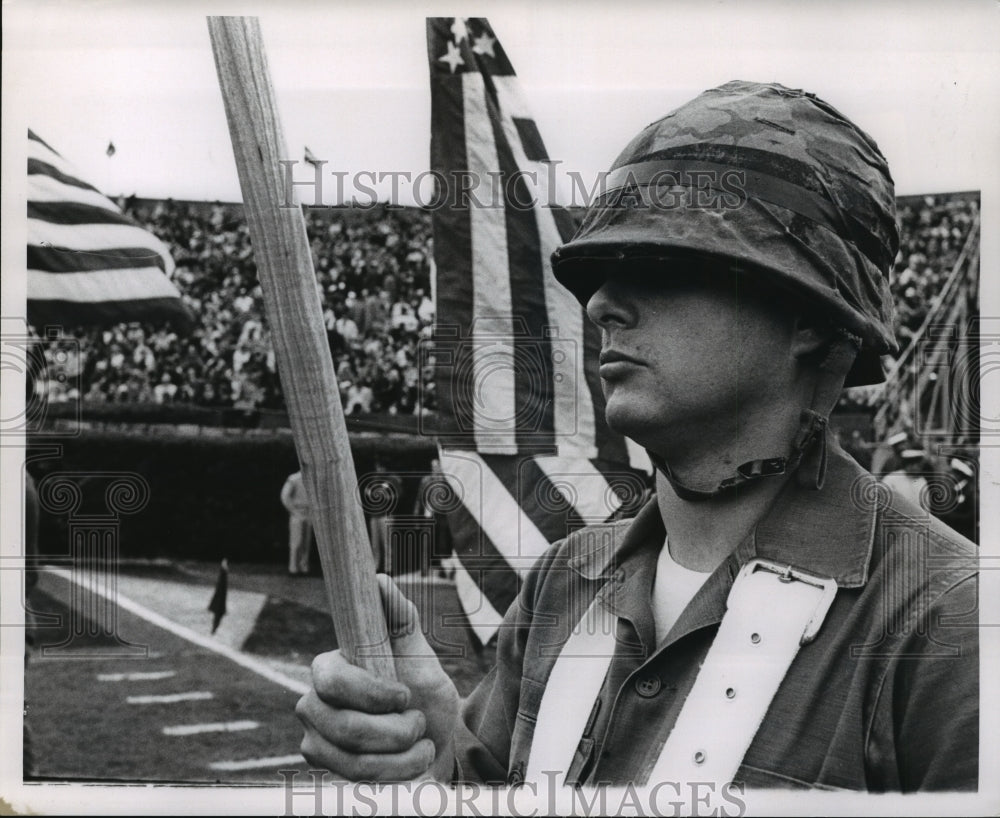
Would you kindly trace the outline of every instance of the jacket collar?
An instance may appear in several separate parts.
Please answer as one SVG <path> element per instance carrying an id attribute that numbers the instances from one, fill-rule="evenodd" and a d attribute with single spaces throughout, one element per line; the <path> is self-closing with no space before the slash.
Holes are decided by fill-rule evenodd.
<path id="1" fill-rule="evenodd" d="M 829 458 L 824 486 L 819 490 L 802 486 L 794 475 L 769 512 L 755 527 L 753 548 L 756 556 L 796 567 L 820 576 L 834 579 L 840 588 L 858 588 L 867 583 L 874 541 L 879 504 L 875 478 L 861 467 L 831 438 L 827 440 Z"/>
<path id="2" fill-rule="evenodd" d="M 836 580 L 840 588 L 862 587 L 867 581 L 876 528 L 878 501 L 874 477 L 863 469 L 830 437 L 826 478 L 822 489 L 801 485 L 793 474 L 767 514 L 756 526 L 749 542 L 741 543 L 733 552 L 741 564 L 756 556 Z M 665 527 L 654 495 L 629 524 L 618 524 L 611 528 L 612 536 L 600 538 L 600 545 L 582 551 L 569 559 L 568 565 L 585 579 L 594 580 L 610 575 L 644 546 L 661 546 L 665 536 Z"/>

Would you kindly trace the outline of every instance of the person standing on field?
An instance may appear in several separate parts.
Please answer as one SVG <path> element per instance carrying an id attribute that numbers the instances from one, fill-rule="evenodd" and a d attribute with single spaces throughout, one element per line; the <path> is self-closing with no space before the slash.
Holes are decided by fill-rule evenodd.
<path id="1" fill-rule="evenodd" d="M 304 576 L 310 573 L 310 556 L 313 534 L 309 503 L 303 482 L 301 471 L 297 471 L 288 476 L 281 490 L 280 499 L 288 513 L 289 521 L 289 531 L 288 550 L 289 554 L 288 571 L 289 576 Z"/>

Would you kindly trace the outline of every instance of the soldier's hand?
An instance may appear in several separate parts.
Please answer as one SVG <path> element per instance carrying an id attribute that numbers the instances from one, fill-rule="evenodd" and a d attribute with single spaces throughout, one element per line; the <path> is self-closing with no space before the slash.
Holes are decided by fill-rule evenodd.
<path id="1" fill-rule="evenodd" d="M 312 665 L 312 689 L 301 698 L 295 710 L 305 729 L 300 751 L 311 765 L 331 770 L 335 776 L 354 781 L 400 781 L 430 777 L 446 782 L 451 780 L 454 760 L 454 733 L 458 716 L 458 693 L 422 633 L 416 609 L 385 574 L 378 577 L 395 661 L 398 682 L 385 681 L 350 663 L 337 650 L 317 656 Z"/>

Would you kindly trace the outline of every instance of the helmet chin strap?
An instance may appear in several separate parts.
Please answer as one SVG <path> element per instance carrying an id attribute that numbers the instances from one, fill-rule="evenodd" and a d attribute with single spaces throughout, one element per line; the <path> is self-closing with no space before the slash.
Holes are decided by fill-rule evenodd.
<path id="1" fill-rule="evenodd" d="M 737 487 L 762 478 L 787 474 L 798 469 L 797 477 L 802 485 L 819 491 L 824 484 L 827 461 L 827 431 L 829 416 L 843 387 L 843 381 L 851 367 L 860 348 L 860 339 L 841 329 L 831 344 L 827 355 L 820 367 L 821 371 L 810 406 L 802 412 L 799 428 L 793 440 L 790 454 L 786 456 L 752 460 L 737 467 L 735 474 L 721 481 L 714 489 L 706 490 L 692 488 L 683 484 L 674 474 L 664 459 L 647 450 L 653 464 L 664 476 L 680 499 L 691 501 L 702 501 L 714 498 Z"/>

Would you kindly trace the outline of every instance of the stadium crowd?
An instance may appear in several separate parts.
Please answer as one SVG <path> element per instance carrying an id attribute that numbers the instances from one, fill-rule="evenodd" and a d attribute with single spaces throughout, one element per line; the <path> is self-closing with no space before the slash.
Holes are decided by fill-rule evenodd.
<path id="1" fill-rule="evenodd" d="M 47 379 L 49 402 L 183 403 L 199 406 L 281 410 L 283 403 L 246 224 L 240 206 L 133 200 L 121 200 L 123 209 L 167 243 L 178 267 L 174 279 L 199 324 L 192 334 L 182 338 L 168 326 L 133 324 L 101 329 L 79 328 L 74 331 L 80 349 L 57 366 L 68 377 Z M 367 209 L 309 208 L 305 213 L 328 336 L 346 414 L 410 414 L 434 411 L 434 367 L 420 367 L 418 343 L 430 337 L 434 314 L 431 285 L 432 236 L 430 214 L 419 209 L 380 207 Z M 899 218 L 902 238 L 892 288 L 897 304 L 898 337 L 904 350 L 927 315 L 928 307 L 952 270 L 979 209 L 977 196 L 943 195 L 900 199 Z M 46 355 L 66 354 L 65 347 L 53 343 Z"/>
<path id="2" fill-rule="evenodd" d="M 903 351 L 910 344 L 927 315 L 930 303 L 946 282 L 960 255 L 978 212 L 978 199 L 953 196 L 925 196 L 918 199 L 907 199 L 899 201 L 898 218 L 900 229 L 900 245 L 891 286 L 896 306 L 896 334 Z"/>
<path id="3" fill-rule="evenodd" d="M 48 380 L 50 402 L 81 399 L 86 402 L 178 403 L 249 410 L 284 408 L 247 226 L 239 206 L 187 204 L 170 201 L 145 203 L 133 200 L 122 202 L 124 210 L 168 244 L 177 265 L 174 280 L 198 322 L 195 331 L 182 338 L 169 327 L 138 323 L 101 329 L 77 328 L 73 333 L 80 349 L 58 367 L 68 378 Z M 430 335 L 435 310 L 430 293 L 431 228 L 429 215 L 417 209 L 380 208 L 373 210 L 306 209 L 306 219 L 328 337 L 346 413 L 407 414 L 433 409 L 433 370 L 419 368 L 418 343 Z M 66 354 L 66 346 L 53 343 L 50 352 Z"/>

